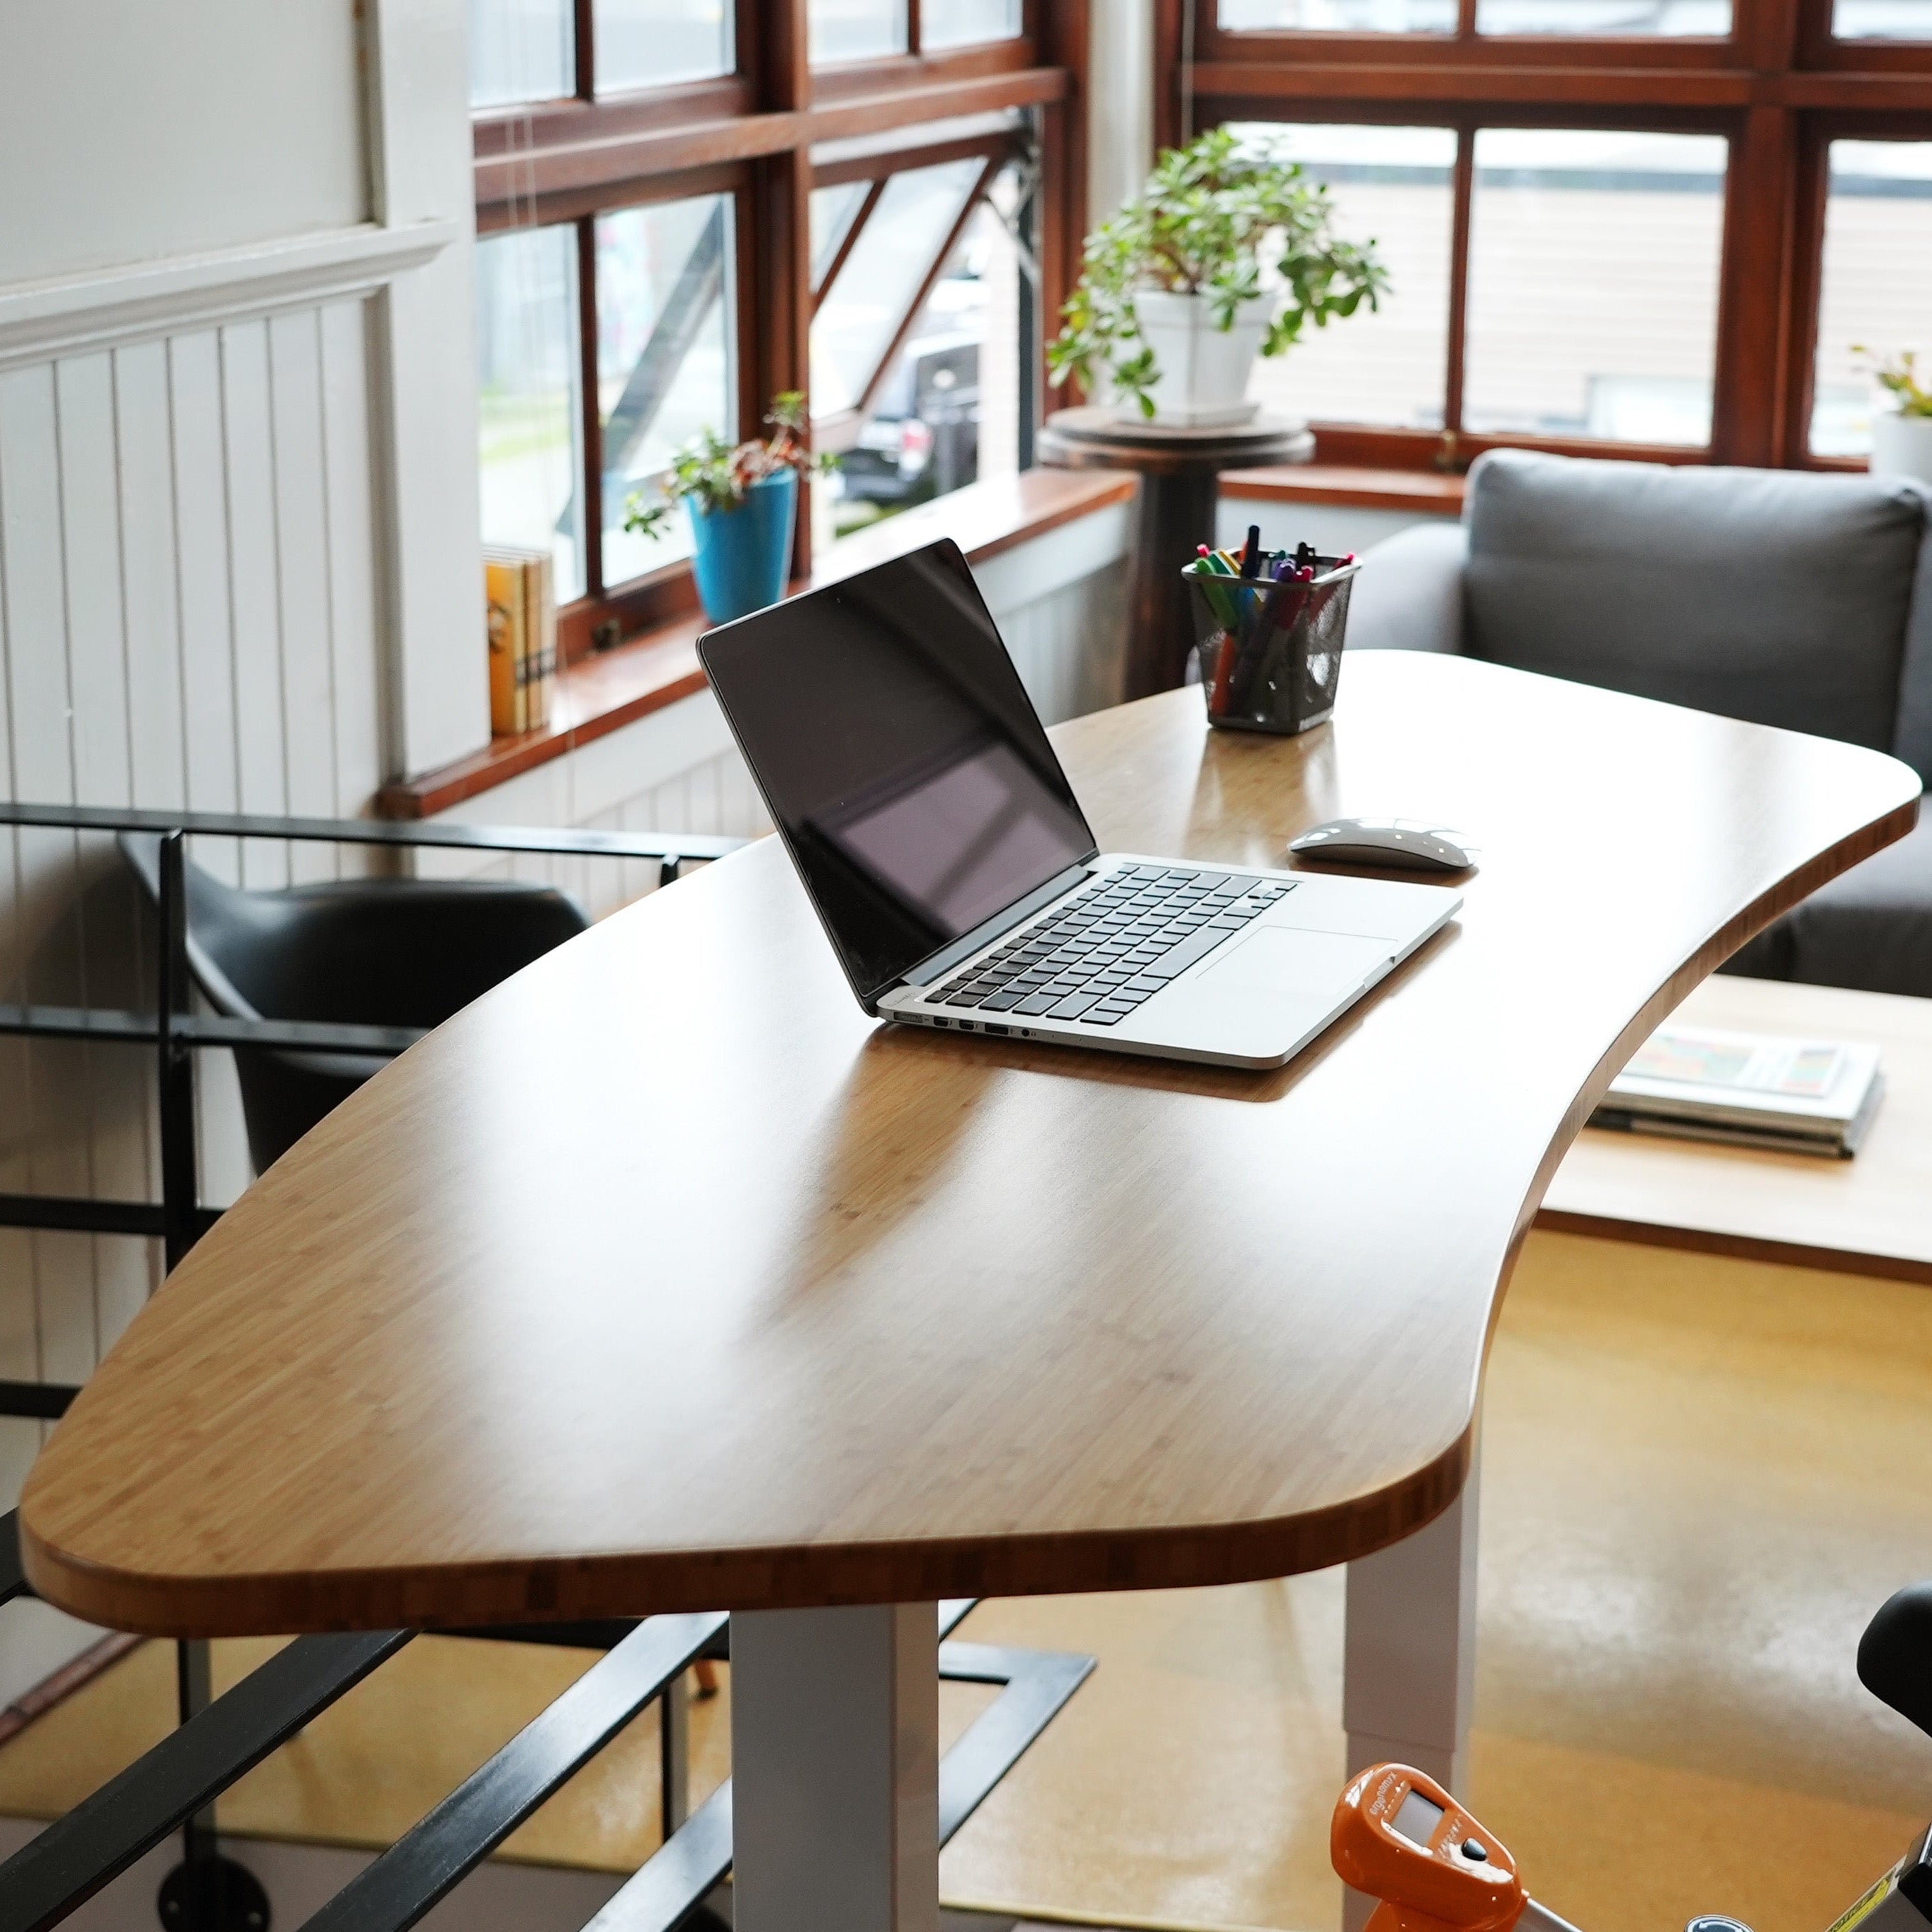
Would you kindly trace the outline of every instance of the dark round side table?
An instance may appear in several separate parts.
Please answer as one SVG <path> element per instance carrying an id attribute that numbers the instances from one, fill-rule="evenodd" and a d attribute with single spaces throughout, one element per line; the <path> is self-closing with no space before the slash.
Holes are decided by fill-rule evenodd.
<path id="1" fill-rule="evenodd" d="M 1048 416 L 1037 441 L 1040 460 L 1054 467 L 1133 470 L 1142 477 L 1124 696 L 1132 699 L 1182 685 L 1193 639 L 1192 618 L 1180 572 L 1202 542 L 1214 542 L 1220 473 L 1225 470 L 1270 464 L 1301 464 L 1312 460 L 1315 440 L 1305 424 L 1264 413 L 1238 426 L 1190 429 L 1128 418 L 1109 406 L 1065 409 Z"/>

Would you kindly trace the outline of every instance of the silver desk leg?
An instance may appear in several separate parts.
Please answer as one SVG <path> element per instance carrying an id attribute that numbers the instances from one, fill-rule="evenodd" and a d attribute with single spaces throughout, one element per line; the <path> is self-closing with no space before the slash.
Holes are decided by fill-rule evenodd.
<path id="1" fill-rule="evenodd" d="M 736 1932 L 938 1932 L 938 1747 L 937 1606 L 919 1604 L 734 1613 L 731 1620 L 734 1916 Z"/>
<path id="2" fill-rule="evenodd" d="M 1347 1566 L 1343 1710 L 1348 1776 L 1383 1760 L 1410 1763 L 1466 1801 L 1468 1738 L 1474 1690 L 1480 1459 L 1473 1462 L 1462 1492 L 1447 1511 L 1405 1540 Z M 1361 1932 L 1375 1902 L 1350 1889 L 1345 1892 L 1343 1932 Z"/>

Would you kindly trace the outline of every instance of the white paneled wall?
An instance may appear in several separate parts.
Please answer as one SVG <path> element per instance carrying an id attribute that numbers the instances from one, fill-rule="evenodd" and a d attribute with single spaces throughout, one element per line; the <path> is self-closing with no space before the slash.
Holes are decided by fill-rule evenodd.
<path id="1" fill-rule="evenodd" d="M 1130 584 L 1124 551 L 1120 561 L 1063 584 L 1000 614 L 1002 634 L 1035 706 L 1050 725 L 1121 701 Z"/>
<path id="2" fill-rule="evenodd" d="M 376 536 L 370 453 L 366 301 L 358 298 L 0 370 L 0 781 L 16 800 L 354 815 L 383 776 Z M 25 830 L 0 834 L 0 1000 L 148 1006 L 141 908 L 111 838 Z M 155 1182 L 150 1058 L 142 1048 L 0 1040 L 0 1190 L 142 1199 Z M 122 1238 L 0 1230 L 0 1376 L 81 1382 L 158 1279 L 155 1244 Z M 354 853 L 201 841 L 198 862 L 237 883 L 275 885 L 359 865 Z M 209 1196 L 226 1199 L 245 1181 L 228 1064 L 211 1058 L 204 1112 Z M 43 1432 L 40 1424 L 0 1420 L 0 1508 L 10 1504 Z"/>

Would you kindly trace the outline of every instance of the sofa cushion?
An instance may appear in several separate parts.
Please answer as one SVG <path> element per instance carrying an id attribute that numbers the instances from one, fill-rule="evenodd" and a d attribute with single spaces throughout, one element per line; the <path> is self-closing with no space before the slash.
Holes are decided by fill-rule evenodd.
<path id="1" fill-rule="evenodd" d="M 1912 485 L 1856 476 L 1618 463 L 1501 450 L 1485 454 L 1469 472 L 1466 650 L 1493 661 L 1703 710 L 1890 750 L 1897 722 L 1906 622 L 1926 524 L 1924 500 Z"/>
<path id="2" fill-rule="evenodd" d="M 1467 556 L 1467 532 L 1461 523 L 1430 518 L 1408 527 L 1373 546 L 1364 556 L 1352 590 L 1347 614 L 1346 646 L 1349 648 L 1398 649 L 1457 654 L 1463 649 L 1463 575 Z"/>
<path id="3" fill-rule="evenodd" d="M 1932 819 L 1927 819 L 1904 839 L 1886 848 L 1820 888 L 1772 929 L 1780 942 L 1780 976 L 1807 982 L 1923 997 L 1932 996 Z"/>

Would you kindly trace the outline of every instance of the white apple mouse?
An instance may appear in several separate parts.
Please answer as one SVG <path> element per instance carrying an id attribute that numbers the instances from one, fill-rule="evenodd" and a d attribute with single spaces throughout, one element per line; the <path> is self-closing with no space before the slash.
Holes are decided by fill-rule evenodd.
<path id="1" fill-rule="evenodd" d="M 1472 867 L 1474 849 L 1462 834 L 1448 827 L 1408 819 L 1378 820 L 1350 818 L 1334 820 L 1315 826 L 1289 842 L 1288 852 L 1300 858 L 1381 868 L 1438 872 L 1462 872 Z"/>

